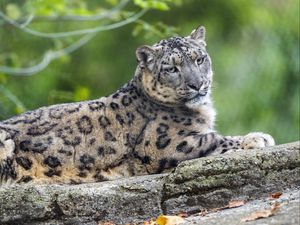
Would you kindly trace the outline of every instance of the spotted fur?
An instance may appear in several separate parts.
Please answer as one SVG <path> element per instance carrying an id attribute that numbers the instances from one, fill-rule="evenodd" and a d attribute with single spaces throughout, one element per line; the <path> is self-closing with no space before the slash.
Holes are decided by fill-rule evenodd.
<path id="1" fill-rule="evenodd" d="M 9 119 L 0 123 L 0 183 L 40 182 L 77 183 L 100 181 L 116 179 L 120 177 L 144 174 L 160 173 L 184 160 L 224 153 L 231 149 L 262 147 L 274 144 L 272 137 L 262 133 L 251 133 L 245 136 L 233 137 L 225 137 L 217 133 L 214 129 L 215 111 L 213 107 L 210 95 L 213 75 L 210 58 L 206 50 L 205 35 L 205 27 L 200 27 L 186 37 L 173 37 L 167 40 L 163 40 L 151 46 L 143 46 L 137 49 L 136 53 L 138 64 L 134 78 L 112 95 L 95 100 L 83 102 L 57 105 L 41 108 Z"/>

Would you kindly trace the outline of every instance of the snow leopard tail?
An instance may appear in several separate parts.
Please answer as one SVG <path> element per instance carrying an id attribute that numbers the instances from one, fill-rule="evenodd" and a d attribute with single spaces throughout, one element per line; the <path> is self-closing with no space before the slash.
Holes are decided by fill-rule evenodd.
<path id="1" fill-rule="evenodd" d="M 12 181 L 16 180 L 17 174 L 14 167 L 14 157 L 15 143 L 11 138 L 10 134 L 4 130 L 0 128 L 0 186 L 6 184 L 14 183 Z"/>

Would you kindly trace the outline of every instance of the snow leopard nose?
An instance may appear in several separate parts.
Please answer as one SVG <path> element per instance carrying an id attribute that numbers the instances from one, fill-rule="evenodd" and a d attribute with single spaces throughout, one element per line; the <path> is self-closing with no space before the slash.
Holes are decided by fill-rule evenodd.
<path id="1" fill-rule="evenodd" d="M 189 89 L 193 90 L 198 92 L 203 84 L 203 82 L 196 82 L 192 83 L 188 83 L 187 86 Z"/>

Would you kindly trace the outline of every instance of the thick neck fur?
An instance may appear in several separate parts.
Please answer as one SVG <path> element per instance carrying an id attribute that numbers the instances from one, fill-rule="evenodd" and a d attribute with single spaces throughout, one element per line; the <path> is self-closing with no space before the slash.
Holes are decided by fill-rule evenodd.
<path id="1" fill-rule="evenodd" d="M 209 121 L 211 127 L 213 127 L 214 126 L 215 116 L 216 115 L 212 102 L 210 95 L 210 92 L 203 100 L 203 101 L 197 104 L 186 106 L 188 105 L 178 104 L 179 105 L 171 104 L 166 104 L 162 102 L 156 100 L 150 97 L 144 89 L 144 87 L 142 79 L 143 74 L 143 70 L 139 68 L 139 65 L 136 70 L 134 78 L 126 85 L 136 88 L 137 91 L 141 94 L 143 101 L 148 102 L 149 102 L 151 107 L 160 109 L 163 111 L 175 113 L 182 114 L 194 115 L 196 117 L 200 116 L 204 116 Z"/>

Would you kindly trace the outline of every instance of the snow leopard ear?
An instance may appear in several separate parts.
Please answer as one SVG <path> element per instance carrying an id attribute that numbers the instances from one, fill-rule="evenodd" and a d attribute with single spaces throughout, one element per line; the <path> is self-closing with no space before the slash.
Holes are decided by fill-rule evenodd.
<path id="1" fill-rule="evenodd" d="M 138 61 L 141 68 L 145 68 L 146 66 L 152 62 L 155 56 L 155 50 L 150 46 L 144 45 L 138 48 L 137 47 L 136 53 L 137 61 Z"/>
<path id="2" fill-rule="evenodd" d="M 206 44 L 205 43 L 205 35 L 206 31 L 204 26 L 199 26 L 197 29 L 193 30 L 189 37 L 192 39 L 193 39 L 198 42 Z"/>

